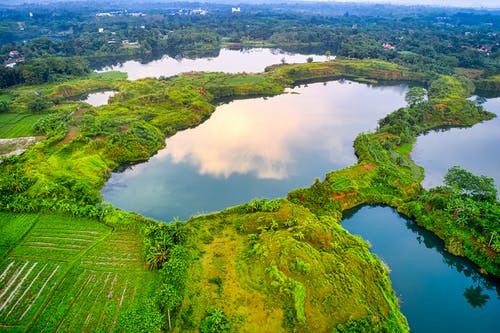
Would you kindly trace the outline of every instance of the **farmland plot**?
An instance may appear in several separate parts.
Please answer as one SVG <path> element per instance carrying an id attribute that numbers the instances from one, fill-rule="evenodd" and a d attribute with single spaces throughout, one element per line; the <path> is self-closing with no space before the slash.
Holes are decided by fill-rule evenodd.
<path id="1" fill-rule="evenodd" d="M 25 322 L 29 322 L 43 303 L 45 299 L 54 289 L 60 276 L 63 272 L 61 268 L 61 264 L 53 262 L 44 262 L 36 260 L 27 260 L 10 258 L 4 261 L 0 268 L 1 273 L 0 278 L 0 324 L 7 327 L 15 327 Z"/>
<path id="2" fill-rule="evenodd" d="M 78 219 L 49 215 L 45 215 L 40 217 L 38 222 L 14 250 L 9 254 L 14 257 L 28 257 L 49 260 L 69 261 L 74 260 L 77 255 L 95 245 L 96 241 L 101 240 L 111 232 L 110 228 L 92 220 Z"/>
<path id="3" fill-rule="evenodd" d="M 140 299 L 155 277 L 153 273 L 144 268 L 141 258 L 142 236 L 124 232 L 112 232 L 110 228 L 95 221 L 48 215 L 34 216 L 29 220 L 31 215 L 15 215 L 19 219 L 24 216 L 25 226 L 30 221 L 37 221 L 28 233 L 23 228 L 17 233 L 24 236 L 13 238 L 7 243 L 20 242 L 0 262 L 0 329 L 7 329 L 11 331 L 62 332 L 92 332 L 97 331 L 110 332 L 114 330 L 119 322 L 120 313 L 127 311 L 132 304 Z"/>
<path id="4" fill-rule="evenodd" d="M 24 215 L 18 214 L 4 213 L 0 212 L 0 260 L 17 244 L 33 225 L 39 216 L 35 214 Z"/>
<path id="5" fill-rule="evenodd" d="M 33 326 L 33 330 L 39 332 L 65 331 L 70 332 L 113 331 L 117 324 L 119 313 L 126 310 L 134 300 L 139 292 L 138 287 L 144 285 L 146 276 L 143 272 L 132 272 L 104 270 L 91 270 L 77 267 L 66 276 L 49 303 Z"/>
<path id="6" fill-rule="evenodd" d="M 0 138 L 13 138 L 17 137 L 30 136 L 34 135 L 33 125 L 41 118 L 45 117 L 45 115 L 21 114 L 10 114 L 9 113 L 0 115 Z"/>
<path id="7" fill-rule="evenodd" d="M 106 269 L 143 270 L 143 261 L 141 260 L 142 250 L 142 237 L 137 235 L 123 232 L 115 232 L 106 238 L 106 241 L 100 243 L 85 254 L 81 261 L 82 266 Z"/>

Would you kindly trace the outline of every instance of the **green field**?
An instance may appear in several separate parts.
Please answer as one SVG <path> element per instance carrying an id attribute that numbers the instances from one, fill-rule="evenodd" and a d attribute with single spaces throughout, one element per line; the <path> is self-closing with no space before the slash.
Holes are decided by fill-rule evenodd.
<path id="1" fill-rule="evenodd" d="M 0 328 L 14 332 L 29 331 L 44 332 L 67 331 L 114 331 L 119 325 L 120 314 L 125 313 L 134 302 L 140 300 L 150 282 L 155 278 L 154 274 L 144 268 L 141 259 L 142 237 L 133 233 L 113 232 L 111 228 L 92 220 L 71 218 L 52 215 L 37 215 L 33 214 L 17 215 L 0 213 L 0 229 L 2 236 L 0 243 L 3 258 L 0 264 Z"/>
<path id="2" fill-rule="evenodd" d="M 16 114 L 8 113 L 6 114 L 0 114 L 0 138 L 11 138 L 27 136 L 34 136 L 33 125 L 37 121 L 46 115 L 20 114 Z"/>

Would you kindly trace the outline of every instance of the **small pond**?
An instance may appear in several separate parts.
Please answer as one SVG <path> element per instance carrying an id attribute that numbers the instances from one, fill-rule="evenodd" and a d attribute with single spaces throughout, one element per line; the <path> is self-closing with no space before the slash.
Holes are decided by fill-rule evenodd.
<path id="1" fill-rule="evenodd" d="M 108 99 L 117 93 L 116 91 L 103 91 L 101 92 L 92 93 L 86 96 L 87 97 L 81 100 L 81 101 L 89 104 L 96 107 L 108 104 Z"/>

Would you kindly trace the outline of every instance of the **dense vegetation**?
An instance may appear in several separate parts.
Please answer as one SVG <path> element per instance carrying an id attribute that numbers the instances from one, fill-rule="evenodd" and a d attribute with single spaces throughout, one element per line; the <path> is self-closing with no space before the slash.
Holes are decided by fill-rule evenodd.
<path id="1" fill-rule="evenodd" d="M 338 217 L 318 217 L 300 205 L 295 205 L 285 200 L 268 201 L 263 199 L 216 214 L 191 219 L 184 225 L 162 225 L 146 233 L 149 264 L 156 268 L 159 257 L 163 262 L 160 270 L 164 283 L 157 293 L 158 306 L 168 311 L 169 325 L 175 327 L 174 331 L 198 331 L 198 326 L 202 332 L 257 331 L 264 325 L 269 331 L 330 331 L 352 318 L 359 322 L 363 321 L 371 331 L 399 332 L 408 330 L 406 320 L 399 312 L 397 300 L 391 290 L 386 268 L 368 250 L 368 246 L 357 237 L 353 237 L 340 227 Z"/>
<path id="2" fill-rule="evenodd" d="M 484 176 L 476 176 L 458 167 L 452 167 L 448 172 L 445 178 L 445 186 L 434 188 L 421 194 L 418 199 L 410 202 L 403 206 L 403 211 L 416 220 L 419 224 L 432 231 L 445 240 L 447 250 L 456 255 L 466 256 L 480 265 L 484 271 L 500 276 L 500 262 L 498 255 L 500 248 L 500 239 L 499 235 L 500 229 L 500 204 L 497 200 L 497 191 L 492 179 Z"/>
<path id="3" fill-rule="evenodd" d="M 318 214 L 331 214 L 331 210 L 345 210 L 364 203 L 380 203 L 395 207 L 401 212 L 415 219 L 417 223 L 434 232 L 445 241 L 446 246 L 452 253 L 466 256 L 488 272 L 498 276 L 500 264 L 498 253 L 498 202 L 496 198 L 496 190 L 491 179 L 484 177 L 477 177 L 459 168 L 451 168 L 446 180 L 447 187 L 424 191 L 419 184 L 423 178 L 423 170 L 408 157 L 417 135 L 430 129 L 445 126 L 470 126 L 481 120 L 494 117 L 473 102 L 466 99 L 471 91 L 470 82 L 462 77 L 442 76 L 430 84 L 428 96 L 424 95 L 425 90 L 421 88 L 412 88 L 407 95 L 408 107 L 402 108 L 380 120 L 378 130 L 371 134 L 360 134 L 356 139 L 354 145 L 359 161 L 357 165 L 338 171 L 327 174 L 325 181 L 317 181 L 309 188 L 292 191 L 289 195 L 289 199 L 297 203 L 302 203 Z"/>
<path id="4" fill-rule="evenodd" d="M 227 7 L 215 4 L 206 16 L 196 14 L 152 15 L 144 4 L 145 17 L 120 14 L 95 17 L 95 8 L 69 4 L 58 12 L 47 13 L 44 6 L 36 7 L 32 21 L 21 19 L 28 9 L 1 8 L 0 38 L 13 43 L 2 46 L 2 53 L 16 47 L 25 53 L 27 62 L 0 71 L 4 88 L 0 96 L 0 137 L 39 136 L 40 142 L 21 155 L 2 159 L 0 166 L 0 287 L 0 327 L 14 331 L 103 330 L 156 332 L 161 330 L 215 332 L 258 331 L 265 325 L 273 331 L 404 332 L 409 329 L 390 284 L 387 268 L 370 252 L 368 244 L 346 232 L 339 224 L 344 210 L 366 203 L 389 204 L 441 237 L 451 253 L 468 256 L 486 272 L 499 276 L 499 205 L 491 178 L 473 175 L 458 167 L 450 169 L 443 186 L 426 192 L 420 185 L 424 172 L 408 157 L 417 134 L 442 126 L 469 126 L 494 116 L 467 99 L 474 90 L 474 81 L 483 89 L 498 91 L 498 49 L 484 55 L 475 50 L 478 42 L 495 43 L 495 12 L 462 14 L 452 10 L 438 20 L 431 8 L 409 19 L 404 8 L 390 7 L 395 17 L 377 17 L 354 6 L 338 15 L 336 6 L 327 7 L 329 15 L 316 15 L 314 6 L 305 14 L 273 12 L 266 6 L 253 6 L 239 14 L 226 14 Z M 326 175 L 324 181 L 316 180 L 310 188 L 293 190 L 285 200 L 258 200 L 209 215 L 164 225 L 102 203 L 99 191 L 112 170 L 123 164 L 146 160 L 164 145 L 164 138 L 188 127 L 196 126 L 209 117 L 220 100 L 275 95 L 296 84 L 344 78 L 362 81 L 393 80 L 415 81 L 426 88 L 414 87 L 406 94 L 408 105 L 381 119 L 375 133 L 361 133 L 354 142 L 358 164 Z M 340 58 L 323 63 L 274 65 L 259 74 L 186 73 L 169 78 L 128 81 L 120 73 L 90 74 L 87 60 L 70 56 L 148 55 L 165 50 L 180 53 L 215 50 L 223 43 L 291 45 L 312 44 L 348 57 L 377 58 L 360 60 Z M 107 106 L 94 107 L 77 101 L 80 96 L 103 89 L 118 91 Z M 139 46 L 109 43 L 109 39 L 139 41 Z M 195 10 L 199 4 L 173 4 L 169 13 L 178 13 L 178 5 Z M 381 42 L 397 43 L 397 51 L 380 48 Z M 52 38 L 39 38 L 41 25 Z M 29 39 L 25 46 L 16 43 L 20 37 Z M 25 28 L 13 33 L 18 21 Z M 57 17 L 63 13 L 67 19 L 64 25 Z M 112 4 L 101 9 L 112 11 Z"/>
<path id="5" fill-rule="evenodd" d="M 471 77 L 483 79 L 500 74 L 498 25 L 500 13 L 495 10 L 484 10 L 437 8 L 419 8 L 418 13 L 410 8 L 386 5 L 376 6 L 354 4 L 264 4 L 260 5 L 242 4 L 239 12 L 232 12 L 232 6 L 204 3 L 177 3 L 135 4 L 115 2 L 107 4 L 74 2 L 55 6 L 40 5 L 29 8 L 22 6 L 0 6 L 2 21 L 0 28 L 0 61 L 8 60 L 10 50 L 19 50 L 27 63 L 18 63 L 19 68 L 0 67 L 0 81 L 4 86 L 21 82 L 40 83 L 52 80 L 62 73 L 71 75 L 86 69 L 82 56 L 96 66 L 107 64 L 133 57 L 149 60 L 168 54 L 172 56 L 216 56 L 221 46 L 241 47 L 252 46 L 275 46 L 292 49 L 307 49 L 339 56 L 363 59 L 374 58 L 404 65 L 414 71 L 450 74 L 458 71 Z M 62 70 L 59 57 L 71 57 L 73 64 Z M 489 78 L 480 87 L 490 89 Z"/>
<path id="6" fill-rule="evenodd" d="M 344 60 L 321 64 L 285 65 L 272 68 L 262 74 L 189 73 L 166 79 L 147 79 L 128 83 L 115 75 L 93 75 L 89 78 L 35 87 L 20 87 L 6 92 L 12 108 L 11 113 L 26 113 L 41 112 L 46 115 L 33 127 L 47 138 L 20 156 L 4 159 L 0 167 L 2 175 L 0 187 L 2 208 L 12 212 L 57 212 L 100 220 L 120 230 L 134 230 L 141 219 L 100 204 L 99 191 L 110 172 L 121 163 L 146 159 L 163 145 L 163 137 L 190 126 L 196 126 L 213 112 L 215 102 L 221 98 L 244 96 L 280 94 L 285 87 L 303 80 L 329 79 L 337 77 L 397 79 L 426 78 L 421 75 L 412 73 L 399 66 L 383 62 Z M 286 253 L 310 247 L 315 259 L 331 256 L 330 261 L 355 244 L 359 251 L 351 254 L 353 265 L 369 265 L 376 275 L 351 277 L 350 288 L 371 304 L 386 304 L 377 315 L 364 310 L 355 317 L 371 327 L 404 330 L 407 324 L 398 311 L 397 303 L 389 287 L 386 273 L 367 251 L 366 245 L 354 240 L 339 228 L 334 217 L 318 218 L 304 211 L 296 217 L 289 212 L 283 216 L 265 217 L 258 213 L 259 223 L 270 224 L 270 233 L 262 234 L 262 241 L 241 228 L 244 224 L 243 211 L 227 211 L 228 217 L 214 216 L 212 222 L 206 222 L 206 228 L 219 228 L 223 221 L 233 220 L 235 224 L 229 231 L 244 242 L 264 242 L 262 246 L 271 246 L 268 237 L 279 231 L 286 245 L 281 259 L 262 254 L 262 278 L 269 279 L 270 289 L 261 290 L 263 304 L 267 304 L 275 296 L 282 300 L 276 305 L 273 323 L 277 328 L 306 330 L 316 326 L 330 328 L 349 319 L 348 314 L 333 321 L 319 320 L 313 324 L 306 318 L 314 318 L 327 309 L 335 310 L 318 288 L 317 294 L 310 294 L 314 288 L 306 278 L 304 267 L 315 267 L 317 263 L 305 258 L 285 263 Z M 145 236 L 147 247 L 144 258 L 151 268 L 159 268 L 163 286 L 154 297 L 146 301 L 132 304 L 123 315 L 123 325 L 142 327 L 144 331 L 170 323 L 173 327 L 210 327 L 224 323 L 236 327 L 250 325 L 241 313 L 237 315 L 221 302 L 214 304 L 202 303 L 196 308 L 184 307 L 188 289 L 193 291 L 194 283 L 208 283 L 204 280 L 194 281 L 188 280 L 200 268 L 195 264 L 204 258 L 200 242 L 209 244 L 205 234 L 196 234 L 191 226 L 201 222 L 190 222 L 185 225 L 148 227 Z M 95 108 L 71 99 L 75 94 L 86 92 L 97 87 L 119 90 L 108 105 Z M 248 212 L 248 219 L 254 218 L 252 214 L 262 210 L 267 215 L 282 207 L 299 212 L 301 208 L 285 201 L 279 204 L 254 203 L 243 209 Z M 34 96 L 47 101 L 47 108 L 38 112 L 28 107 Z M 311 239 L 310 233 L 337 240 L 326 247 Z M 327 284 L 336 288 L 349 280 L 346 274 L 341 274 Z M 230 276 L 211 276 L 209 285 L 222 285 Z M 277 227 L 282 224 L 297 224 L 295 232 Z M 255 256 L 242 261 L 242 267 L 255 265 Z M 352 300 L 351 310 L 360 307 L 359 300 Z M 299 276 L 287 277 L 287 273 L 298 269 Z M 241 289 L 249 293 L 254 287 L 247 286 Z M 325 276 L 318 272 L 318 286 L 322 284 L 320 277 Z"/>

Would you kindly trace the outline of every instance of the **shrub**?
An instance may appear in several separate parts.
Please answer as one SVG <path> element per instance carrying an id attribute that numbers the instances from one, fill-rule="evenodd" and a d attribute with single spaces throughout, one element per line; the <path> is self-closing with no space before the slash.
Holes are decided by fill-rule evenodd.
<path id="1" fill-rule="evenodd" d="M 201 323 L 200 328 L 201 333 L 218 333 L 229 332 L 230 328 L 229 322 L 226 316 L 222 310 L 210 306 L 207 310 L 207 315 Z"/>

